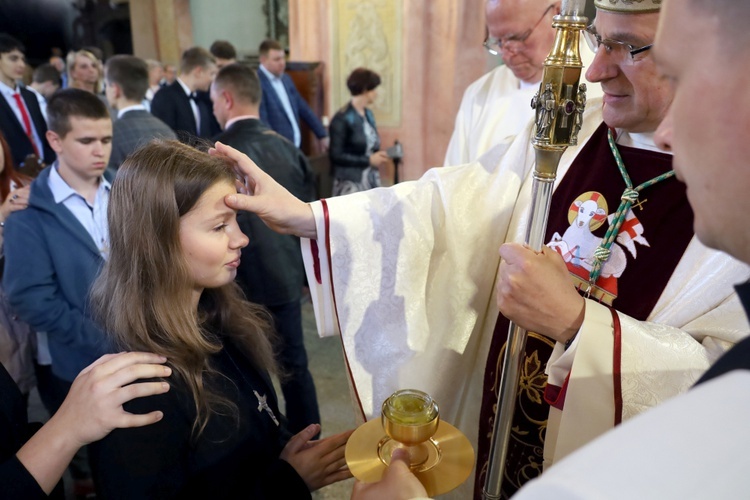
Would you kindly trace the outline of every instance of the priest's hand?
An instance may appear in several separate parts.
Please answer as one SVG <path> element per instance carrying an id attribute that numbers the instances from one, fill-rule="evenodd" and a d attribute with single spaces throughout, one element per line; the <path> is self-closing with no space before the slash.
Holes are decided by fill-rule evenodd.
<path id="1" fill-rule="evenodd" d="M 501 313 L 516 324 L 526 329 L 546 336 L 556 341 L 564 343 L 573 337 L 579 330 L 583 321 L 585 309 L 585 299 L 579 295 L 572 283 L 566 266 L 561 256 L 553 250 L 545 246 L 539 254 L 527 247 L 516 243 L 507 243 L 500 247 L 501 260 L 496 288 L 497 294 L 497 304 Z"/>
<path id="2" fill-rule="evenodd" d="M 280 458 L 290 464 L 304 481 L 310 490 L 314 491 L 330 484 L 353 477 L 347 466 L 344 454 L 347 442 L 354 429 L 316 441 L 311 441 L 320 431 L 320 424 L 311 424 L 290 439 L 280 454 Z"/>
<path id="3" fill-rule="evenodd" d="M 248 211 L 257 214 L 272 230 L 284 234 L 291 234 L 301 237 L 313 239 L 317 238 L 317 233 L 314 216 L 311 207 L 294 196 L 270 176 L 262 170 L 246 155 L 229 146 L 216 142 L 215 147 L 209 150 L 209 154 L 222 157 L 232 164 L 239 177 L 237 181 L 238 194 L 226 196 L 225 202 L 231 209 Z"/>
<path id="4" fill-rule="evenodd" d="M 427 497 L 427 493 L 424 487 L 414 474 L 410 470 L 408 464 L 408 451 L 399 448 L 393 451 L 390 464 L 385 471 L 381 480 L 375 483 L 367 483 L 355 482 L 352 493 L 351 500 L 378 500 L 382 499 L 399 500 L 408 500 Z"/>

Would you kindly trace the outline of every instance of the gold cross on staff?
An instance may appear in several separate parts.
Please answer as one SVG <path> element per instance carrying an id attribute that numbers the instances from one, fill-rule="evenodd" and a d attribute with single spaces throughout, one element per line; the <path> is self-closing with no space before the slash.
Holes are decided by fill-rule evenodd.
<path id="1" fill-rule="evenodd" d="M 641 212 L 642 210 L 643 212 L 643 204 L 644 204 L 649 200 L 647 199 L 642 199 L 644 200 L 639 200 L 632 204 L 632 208 L 639 208 Z"/>
<path id="2" fill-rule="evenodd" d="M 266 395 L 261 396 L 256 390 L 252 390 L 259 402 L 258 411 L 260 412 L 264 410 L 268 413 L 270 417 L 278 427 L 280 425 L 272 410 L 268 404 Z"/>

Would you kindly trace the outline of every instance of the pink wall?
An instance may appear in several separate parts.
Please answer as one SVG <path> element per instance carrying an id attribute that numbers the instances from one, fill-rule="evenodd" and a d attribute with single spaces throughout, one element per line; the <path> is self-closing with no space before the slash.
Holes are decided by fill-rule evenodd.
<path id="1" fill-rule="evenodd" d="M 428 168 L 442 165 L 445 153 L 463 92 L 468 85 L 486 71 L 487 59 L 481 44 L 484 38 L 484 0 L 409 0 L 403 2 L 402 35 L 402 94 L 401 125 L 397 127 L 379 127 L 382 143 L 389 147 L 396 138 L 403 144 L 405 155 L 400 174 L 402 180 L 419 178 Z M 290 55 L 293 60 L 306 61 L 324 61 L 328 70 L 325 77 L 326 105 L 330 116 L 333 111 L 330 103 L 331 53 L 331 0 L 308 1 L 304 0 L 289 0 L 290 16 Z"/>

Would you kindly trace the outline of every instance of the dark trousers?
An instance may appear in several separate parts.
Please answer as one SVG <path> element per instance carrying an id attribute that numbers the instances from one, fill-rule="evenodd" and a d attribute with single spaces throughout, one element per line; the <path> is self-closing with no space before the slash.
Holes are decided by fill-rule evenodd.
<path id="1" fill-rule="evenodd" d="M 275 306 L 267 306 L 273 317 L 281 342 L 278 360 L 284 374 L 281 379 L 281 387 L 286 406 L 286 414 L 289 429 L 292 433 L 296 434 L 310 424 L 315 423 L 320 423 L 320 417 L 315 387 L 312 376 L 308 368 L 308 361 L 303 339 L 301 311 L 301 305 L 299 300 L 293 302 Z"/>

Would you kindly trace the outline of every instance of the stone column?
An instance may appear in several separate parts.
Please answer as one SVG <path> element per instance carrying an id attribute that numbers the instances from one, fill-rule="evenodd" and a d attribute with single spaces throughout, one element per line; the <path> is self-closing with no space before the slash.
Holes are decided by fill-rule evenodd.
<path id="1" fill-rule="evenodd" d="M 181 53 L 193 44 L 192 25 L 189 0 L 129 0 L 134 55 L 144 58 L 151 58 L 159 60 L 165 63 L 179 64 Z"/>

